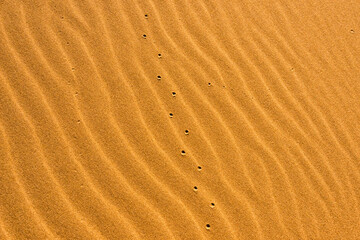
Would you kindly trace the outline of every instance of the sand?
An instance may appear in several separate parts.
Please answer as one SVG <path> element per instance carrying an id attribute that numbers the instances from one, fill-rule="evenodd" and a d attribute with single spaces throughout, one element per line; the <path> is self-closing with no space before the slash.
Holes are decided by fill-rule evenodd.
<path id="1" fill-rule="evenodd" d="M 360 5 L 358 1 L 305 0 L 253 1 L 187 0 L 183 1 L 141 0 L 130 1 L 68 0 L 57 1 L 1 0 L 0 8 L 0 239 L 214 239 L 219 240 L 242 239 L 286 240 L 312 239 L 343 240 L 360 239 Z"/>

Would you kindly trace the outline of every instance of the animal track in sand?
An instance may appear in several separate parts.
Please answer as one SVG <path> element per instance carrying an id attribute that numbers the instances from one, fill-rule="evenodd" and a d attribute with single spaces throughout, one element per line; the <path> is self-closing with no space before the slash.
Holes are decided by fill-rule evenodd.
<path id="1" fill-rule="evenodd" d="M 174 91 L 172 91 L 171 94 L 174 99 L 177 95 L 178 94 Z M 187 155 L 186 154 L 185 150 L 181 150 L 181 155 L 183 156 Z M 187 129 L 185 129 L 184 132 L 185 135 L 189 135 L 189 130 Z M 196 192 L 198 191 L 198 187 L 196 186 L 194 186 L 193 189 L 194 192 Z M 157 79 L 159 82 L 162 78 L 161 75 L 157 75 Z M 206 224 L 206 229 L 209 230 L 210 230 L 210 224 Z M 157 55 L 159 59 L 162 58 L 162 54 L 160 53 L 157 54 Z M 200 171 L 202 170 L 202 168 L 201 166 L 197 166 L 197 170 Z M 169 117 L 172 118 L 174 117 L 173 113 L 169 113 Z M 213 203 L 210 204 L 211 208 L 214 208 L 215 204 Z M 147 35 L 145 34 L 143 34 L 143 38 L 146 39 L 147 37 Z M 148 18 L 148 14 L 145 14 L 145 18 L 147 19 Z M 209 87 L 213 85 L 209 82 L 208 85 Z"/>

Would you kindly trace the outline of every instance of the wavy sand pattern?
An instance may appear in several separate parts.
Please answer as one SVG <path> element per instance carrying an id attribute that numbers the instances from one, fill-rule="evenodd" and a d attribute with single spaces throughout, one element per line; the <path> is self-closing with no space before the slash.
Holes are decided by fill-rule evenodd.
<path id="1" fill-rule="evenodd" d="M 262 239 L 360 239 L 360 72 L 360 5 L 358 1 L 286 1 L 146 0 L 121 1 L 75 0 L 51 1 L 3 1 L 0 7 L 0 239 Z"/>

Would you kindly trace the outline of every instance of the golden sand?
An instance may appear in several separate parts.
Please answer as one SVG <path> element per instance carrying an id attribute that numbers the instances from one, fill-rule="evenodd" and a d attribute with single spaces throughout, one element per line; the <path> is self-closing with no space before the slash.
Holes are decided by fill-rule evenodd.
<path id="1" fill-rule="evenodd" d="M 360 2 L 356 1 L 304 0 L 255 1 L 225 0 L 136 0 L 132 1 L 66 0 L 58 1 L 0 0 L 0 239 L 144 239 L 289 240 L 309 239 L 342 240 L 360 239 Z"/>

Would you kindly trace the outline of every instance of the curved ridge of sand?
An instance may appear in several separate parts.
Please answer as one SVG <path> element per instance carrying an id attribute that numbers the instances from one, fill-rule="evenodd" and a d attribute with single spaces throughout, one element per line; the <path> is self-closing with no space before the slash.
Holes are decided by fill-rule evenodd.
<path id="1" fill-rule="evenodd" d="M 356 2 L 307 1 L 299 3 L 292 1 L 138 1 L 40 1 L 23 1 L 1 1 L 0 25 L 0 239 L 360 239 L 359 222 L 360 218 L 359 123 L 359 60 L 360 4 Z"/>

